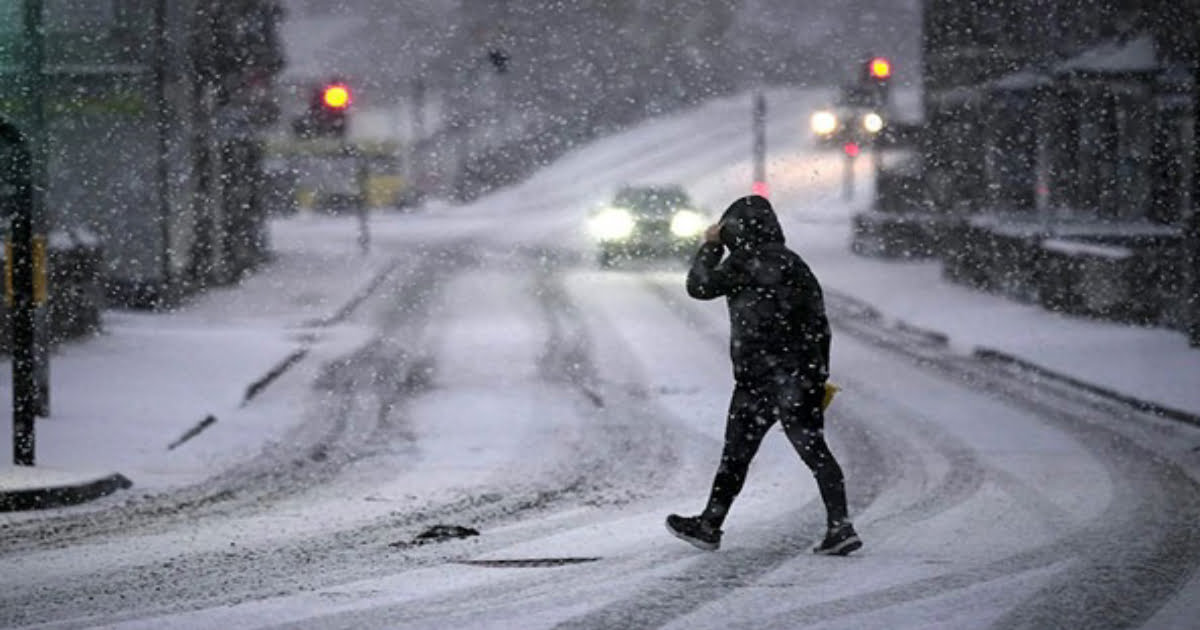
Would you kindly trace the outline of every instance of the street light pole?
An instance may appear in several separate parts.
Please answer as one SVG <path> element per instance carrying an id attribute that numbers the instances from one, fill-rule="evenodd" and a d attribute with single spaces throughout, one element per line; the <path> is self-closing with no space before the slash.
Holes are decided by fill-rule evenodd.
<path id="1" fill-rule="evenodd" d="M 766 124 L 767 104 L 765 94 L 760 89 L 755 91 L 753 99 L 752 124 L 753 144 L 752 150 L 753 158 L 753 176 L 752 193 L 766 197 L 769 191 L 766 179 Z"/>
<path id="2" fill-rule="evenodd" d="M 1184 197 L 1183 232 L 1184 239 L 1183 250 L 1185 303 L 1184 308 L 1185 326 L 1190 346 L 1200 347 L 1200 174 L 1197 138 L 1200 137 L 1197 127 L 1200 117 L 1200 45 L 1192 50 L 1193 69 L 1191 113 L 1185 116 L 1183 137 L 1184 147 L 1183 156 L 1185 163 L 1183 174 Z"/>

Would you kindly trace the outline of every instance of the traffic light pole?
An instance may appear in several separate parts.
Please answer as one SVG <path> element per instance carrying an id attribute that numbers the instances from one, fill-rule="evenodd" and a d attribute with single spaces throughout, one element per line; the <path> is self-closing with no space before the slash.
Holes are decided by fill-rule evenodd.
<path id="1" fill-rule="evenodd" d="M 358 206 L 356 210 L 358 223 L 358 236 L 357 241 L 362 255 L 367 255 L 370 250 L 369 211 L 369 169 L 367 157 L 362 150 L 354 149 L 356 164 L 356 179 L 359 192 Z"/>
<path id="2" fill-rule="evenodd" d="M 843 182 L 843 200 L 850 201 L 854 198 L 855 181 L 855 169 L 857 157 L 857 148 L 852 149 L 848 146 L 842 148 L 844 153 Z"/>
<path id="3" fill-rule="evenodd" d="M 880 173 L 882 169 L 882 153 L 881 144 L 879 140 L 878 134 L 874 134 L 868 141 L 868 146 L 871 156 L 871 175 L 874 182 L 876 191 L 878 191 L 878 185 Z"/>
<path id="4" fill-rule="evenodd" d="M 893 67 L 889 57 L 875 56 L 868 60 L 866 68 L 867 81 L 871 84 L 873 107 L 885 123 L 891 119 L 890 110 L 890 83 L 893 72 Z M 877 196 L 879 176 L 882 168 L 882 154 L 879 134 L 883 131 L 883 124 L 877 131 L 866 130 L 867 135 L 866 148 L 870 153 L 870 170 Z"/>
<path id="5" fill-rule="evenodd" d="M 19 466 L 34 466 L 36 450 L 35 419 L 43 408 L 37 374 L 37 362 L 35 296 L 35 268 L 34 223 L 44 205 L 45 177 L 43 84 L 44 36 L 42 29 L 43 0 L 25 0 L 24 9 L 26 60 L 25 83 L 29 88 L 31 113 L 26 132 L 28 177 L 26 194 L 14 213 L 10 226 L 12 290 L 11 332 L 12 336 L 13 434 L 13 462 Z"/>

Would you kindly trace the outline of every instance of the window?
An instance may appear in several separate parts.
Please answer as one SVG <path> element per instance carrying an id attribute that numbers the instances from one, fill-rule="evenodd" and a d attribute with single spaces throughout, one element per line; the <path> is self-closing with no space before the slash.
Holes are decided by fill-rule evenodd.
<path id="1" fill-rule="evenodd" d="M 4 2 L 0 2 L 0 32 L 11 33 L 17 33 L 23 30 L 24 26 L 24 8 L 23 3 L 15 0 L 11 0 Z"/>
<path id="2" fill-rule="evenodd" d="M 46 29 L 52 32 L 75 32 L 88 31 L 100 28 L 112 28 L 115 14 L 113 2 L 104 2 L 92 0 L 45 0 L 43 15 Z"/>

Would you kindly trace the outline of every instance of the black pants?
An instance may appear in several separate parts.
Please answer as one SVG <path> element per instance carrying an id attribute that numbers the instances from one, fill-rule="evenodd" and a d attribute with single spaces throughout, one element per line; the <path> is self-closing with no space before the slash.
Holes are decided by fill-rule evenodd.
<path id="1" fill-rule="evenodd" d="M 831 526 L 847 520 L 847 507 L 842 470 L 828 447 L 823 435 L 824 421 L 822 403 L 824 392 L 823 382 L 792 373 L 775 375 L 748 382 L 737 382 L 730 402 L 721 461 L 715 476 L 710 498 L 702 516 L 718 528 L 723 523 L 730 507 L 742 488 L 751 462 L 768 430 L 779 421 L 793 446 L 814 475 L 826 508 L 828 522 Z"/>

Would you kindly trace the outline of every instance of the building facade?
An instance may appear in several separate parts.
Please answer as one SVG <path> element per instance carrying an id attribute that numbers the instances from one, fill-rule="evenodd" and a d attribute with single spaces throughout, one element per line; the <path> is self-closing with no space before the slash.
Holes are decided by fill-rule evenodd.
<path id="1" fill-rule="evenodd" d="M 1200 56 L 1200 3 L 1165 0 L 980 0 L 972 3 L 927 0 L 923 15 L 922 55 L 924 124 L 915 158 L 920 164 L 924 250 L 942 259 L 946 277 L 1057 310 L 1182 329 L 1200 345 L 1200 291 L 1197 284 L 1196 155 L 1197 67 Z"/>
<path id="2" fill-rule="evenodd" d="M 0 119 L 23 130 L 40 124 L 44 144 L 46 184 L 39 229 L 59 240 L 96 243 L 100 251 L 99 274 L 107 299 L 136 307 L 166 304 L 208 284 L 232 279 L 264 257 L 265 240 L 256 200 L 258 134 L 270 122 L 271 80 L 283 64 L 271 35 L 280 10 L 271 0 L 224 2 L 216 0 L 40 0 L 43 40 L 42 67 L 32 70 L 26 2 L 15 0 L 0 4 Z M 36 115 L 34 93 L 41 95 L 41 116 Z"/>

